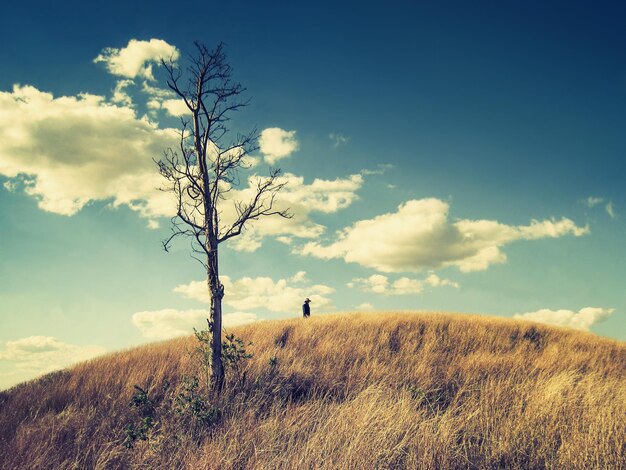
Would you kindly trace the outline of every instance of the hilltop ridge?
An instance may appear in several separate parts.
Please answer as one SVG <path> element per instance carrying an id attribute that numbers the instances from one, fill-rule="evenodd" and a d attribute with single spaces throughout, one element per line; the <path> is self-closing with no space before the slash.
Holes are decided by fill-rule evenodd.
<path id="1" fill-rule="evenodd" d="M 193 353 L 196 338 L 186 337 L 110 354 L 0 393 L 0 468 L 496 468 L 625 468 L 626 456 L 626 344 L 586 333 L 507 319 L 436 313 L 388 313 L 322 315 L 313 318 L 261 322 L 233 329 L 253 355 L 239 370 L 231 370 L 222 398 L 207 398 Z M 205 414 L 192 415 L 176 408 L 180 396 L 205 399 Z M 151 425 L 126 448 L 129 425 L 135 430 L 150 415 Z M 195 375 L 200 380 L 195 390 L 188 380 Z M 148 394 L 140 399 L 135 384 Z"/>

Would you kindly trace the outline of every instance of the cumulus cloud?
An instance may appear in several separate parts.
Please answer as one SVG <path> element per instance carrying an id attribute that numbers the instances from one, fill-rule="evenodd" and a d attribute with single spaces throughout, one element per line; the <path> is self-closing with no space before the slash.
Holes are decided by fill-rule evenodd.
<path id="1" fill-rule="evenodd" d="M 317 309 L 332 309 L 332 300 L 326 296 L 333 293 L 334 289 L 328 286 L 320 284 L 308 285 L 305 272 L 301 271 L 289 279 L 280 279 L 276 281 L 269 277 L 244 277 L 234 281 L 228 276 L 220 276 L 225 288 L 225 296 L 223 300 L 226 305 L 238 310 L 266 309 L 275 312 L 289 313 L 290 312 L 299 311 L 304 298 L 309 297 Z M 194 299 L 209 304 L 209 298 L 206 281 L 194 281 L 190 283 L 177 286 L 174 291 L 188 298 Z"/>
<path id="2" fill-rule="evenodd" d="M 542 309 L 537 311 L 517 314 L 514 315 L 514 318 L 561 326 L 587 331 L 595 324 L 604 320 L 610 316 L 615 310 L 611 308 L 585 307 L 577 312 L 564 309 L 558 310 Z"/>
<path id="3" fill-rule="evenodd" d="M 275 127 L 273 128 L 267 128 L 262 131 L 259 140 L 259 147 L 261 152 L 264 156 L 265 161 L 271 165 L 275 163 L 279 160 L 287 157 L 299 149 L 299 144 L 296 138 L 296 131 L 289 131 Z"/>
<path id="4" fill-rule="evenodd" d="M 141 40 L 131 39 L 125 48 L 115 48 L 109 47 L 104 49 L 94 60 L 95 63 L 103 62 L 109 72 L 115 75 L 133 79 L 133 78 L 140 77 L 150 80 L 154 80 L 152 66 L 159 63 L 161 59 L 171 60 L 175 61 L 179 58 L 180 53 L 176 47 L 163 40 L 154 38 L 147 41 Z"/>
<path id="5" fill-rule="evenodd" d="M 71 216 L 93 200 L 111 200 L 113 206 L 125 205 L 147 217 L 164 216 L 173 212 L 173 202 L 168 194 L 156 190 L 162 183 L 151 158 L 160 156 L 164 148 L 176 146 L 177 138 L 175 129 L 161 129 L 148 121 L 138 117 L 132 108 L 107 103 L 102 96 L 83 94 L 76 97 L 68 96 L 55 97 L 30 86 L 15 85 L 12 92 L 0 92 L 0 175 L 12 178 L 22 177 L 26 194 L 36 197 L 41 210 Z"/>
<path id="6" fill-rule="evenodd" d="M 315 241 L 293 249 L 296 253 L 327 259 L 339 258 L 384 272 L 417 272 L 422 270 L 454 266 L 463 272 L 484 270 L 493 264 L 506 262 L 506 255 L 500 250 L 504 245 L 519 240 L 532 240 L 544 238 L 555 238 L 567 235 L 581 236 L 589 233 L 588 227 L 579 227 L 569 219 L 533 221 L 527 226 L 511 226 L 491 220 L 463 220 L 449 221 L 449 204 L 434 198 L 408 201 L 400 205 L 396 212 L 383 214 L 372 219 L 359 221 L 339 232 L 335 241 L 327 245 Z"/>
<path id="7" fill-rule="evenodd" d="M 0 389 L 7 388 L 22 381 L 28 380 L 47 373 L 67 367 L 78 362 L 90 359 L 105 352 L 105 348 L 94 345 L 82 346 L 65 343 L 53 337 L 43 336 L 32 336 L 7 342 L 0 347 Z"/>
<path id="8" fill-rule="evenodd" d="M 424 279 L 414 279 L 403 277 L 391 282 L 387 276 L 375 274 L 367 278 L 354 278 L 347 286 L 357 288 L 363 291 L 386 295 L 401 295 L 420 294 L 426 286 L 435 287 L 439 287 L 448 286 L 458 288 L 459 284 L 450 280 L 441 278 L 435 274 L 432 273 Z"/>
<path id="9" fill-rule="evenodd" d="M 209 316 L 209 312 L 201 309 L 189 310 L 164 309 L 156 311 L 144 311 L 133 314 L 132 319 L 133 325 L 138 328 L 143 337 L 147 339 L 159 340 L 192 334 L 194 328 L 199 329 L 206 328 L 206 320 Z M 256 314 L 243 312 L 232 312 L 234 313 L 223 314 L 222 321 L 225 328 L 232 327 L 252 322 L 257 320 Z"/>
<path id="10" fill-rule="evenodd" d="M 374 308 L 374 307 L 371 303 L 365 302 L 355 306 L 356 310 L 373 310 Z"/>

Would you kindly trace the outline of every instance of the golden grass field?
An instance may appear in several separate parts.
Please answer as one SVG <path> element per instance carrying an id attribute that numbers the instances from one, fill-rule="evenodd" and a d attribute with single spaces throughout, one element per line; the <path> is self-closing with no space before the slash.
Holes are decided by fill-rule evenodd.
<path id="1" fill-rule="evenodd" d="M 211 425 L 200 425 L 192 416 L 175 413 L 171 400 L 181 389 L 181 377 L 199 373 L 196 360 L 188 353 L 198 344 L 194 336 L 177 339 L 104 356 L 0 393 L 0 469 L 75 469 L 108 468 L 193 469 L 220 468 L 297 469 L 322 468 L 359 469 L 392 468 L 446 469 L 503 468 L 626 469 L 626 344 L 590 334 L 518 321 L 476 316 L 433 313 L 359 313 L 257 323 L 232 330 L 253 345 L 247 349 L 254 354 L 237 376 L 232 372 L 221 399 L 210 401 L 220 415 Z M 123 446 L 125 425 L 140 420 L 140 409 L 129 405 L 137 384 L 149 391 L 155 423 L 131 450 Z"/>

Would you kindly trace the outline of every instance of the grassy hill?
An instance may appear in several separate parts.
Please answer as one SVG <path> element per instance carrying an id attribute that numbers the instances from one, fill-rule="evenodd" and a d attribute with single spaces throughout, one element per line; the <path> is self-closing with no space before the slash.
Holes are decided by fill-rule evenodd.
<path id="1" fill-rule="evenodd" d="M 509 320 L 462 315 L 407 313 L 338 315 L 260 323 L 232 330 L 251 345 L 247 350 L 255 355 L 238 371 L 231 370 L 222 399 L 207 399 L 202 387 L 204 378 L 193 350 L 199 342 L 192 336 L 104 356 L 65 371 L 55 373 L 0 394 L 0 469 L 90 468 L 258 468 L 269 469 L 342 468 L 517 468 L 626 469 L 626 344 L 585 333 Z M 200 386 L 187 377 L 196 375 Z"/>

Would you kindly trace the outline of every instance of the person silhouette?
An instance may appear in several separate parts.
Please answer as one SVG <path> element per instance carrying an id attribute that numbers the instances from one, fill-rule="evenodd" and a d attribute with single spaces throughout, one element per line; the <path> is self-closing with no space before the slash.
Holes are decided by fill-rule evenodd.
<path id="1" fill-rule="evenodd" d="M 306 298 L 302 306 L 303 313 L 303 317 L 306 318 L 310 317 L 310 307 L 309 303 L 312 301 L 308 298 Z"/>

